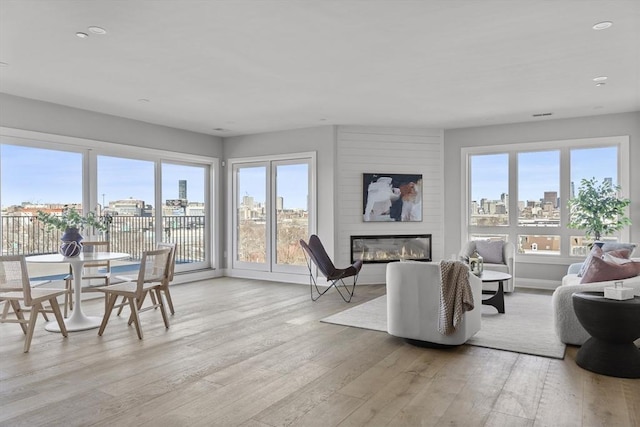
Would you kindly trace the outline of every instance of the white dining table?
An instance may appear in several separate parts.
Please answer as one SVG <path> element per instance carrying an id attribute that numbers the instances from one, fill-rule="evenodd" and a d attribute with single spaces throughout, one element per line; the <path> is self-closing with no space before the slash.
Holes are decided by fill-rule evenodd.
<path id="1" fill-rule="evenodd" d="M 74 308 L 71 312 L 71 316 L 64 321 L 68 332 L 79 331 L 91 329 L 100 327 L 102 317 L 85 315 L 82 309 L 81 298 L 82 272 L 84 264 L 88 262 L 110 261 L 121 259 L 125 259 L 130 257 L 129 253 L 109 252 L 97 252 L 93 253 L 82 253 L 78 256 L 74 257 L 65 257 L 59 254 L 50 254 L 29 256 L 25 258 L 28 263 L 69 263 L 72 269 L 75 298 Z M 57 322 L 50 322 L 45 325 L 45 330 L 53 332 L 60 332 L 60 328 Z"/>

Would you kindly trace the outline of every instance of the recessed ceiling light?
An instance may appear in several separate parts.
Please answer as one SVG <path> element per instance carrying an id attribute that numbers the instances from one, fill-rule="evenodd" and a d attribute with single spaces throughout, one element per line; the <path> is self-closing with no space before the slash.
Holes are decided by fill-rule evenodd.
<path id="1" fill-rule="evenodd" d="M 608 21 L 604 21 L 602 22 L 597 23 L 591 27 L 595 30 L 602 30 L 610 28 L 613 24 L 612 22 Z"/>
<path id="2" fill-rule="evenodd" d="M 82 32 L 78 32 L 77 31 L 76 36 L 83 39 L 85 38 L 87 38 L 90 36 L 86 33 Z"/>
<path id="3" fill-rule="evenodd" d="M 596 86 L 599 87 L 606 85 L 606 82 L 602 81 L 598 82 L 597 81 Z"/>
<path id="4" fill-rule="evenodd" d="M 88 27 L 88 29 L 90 32 L 94 34 L 103 35 L 107 33 L 107 31 L 103 28 L 96 26 L 92 26 Z"/>
<path id="5" fill-rule="evenodd" d="M 607 80 L 609 78 L 606 76 L 601 76 L 591 79 L 595 82 L 602 82 Z"/>

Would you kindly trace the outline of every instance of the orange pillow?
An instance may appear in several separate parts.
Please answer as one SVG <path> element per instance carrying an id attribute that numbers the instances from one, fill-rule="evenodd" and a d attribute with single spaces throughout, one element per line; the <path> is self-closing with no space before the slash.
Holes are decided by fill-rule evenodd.
<path id="1" fill-rule="evenodd" d="M 604 260 L 594 255 L 590 260 L 589 264 L 580 282 L 580 284 L 606 281 L 621 280 L 633 277 L 640 275 L 640 262 L 629 261 L 623 264 L 611 263 Z"/>

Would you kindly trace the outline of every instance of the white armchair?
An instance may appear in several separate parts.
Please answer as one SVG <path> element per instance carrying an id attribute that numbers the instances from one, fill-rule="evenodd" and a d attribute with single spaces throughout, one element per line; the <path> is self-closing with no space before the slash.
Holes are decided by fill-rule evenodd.
<path id="1" fill-rule="evenodd" d="M 388 333 L 394 336 L 415 340 L 432 344 L 450 346 L 463 344 L 481 329 L 482 284 L 480 279 L 472 274 L 468 274 L 474 300 L 474 309 L 463 314 L 463 319 L 453 334 L 444 335 L 439 332 L 438 325 L 440 309 L 441 276 L 439 263 L 410 261 L 408 262 L 395 262 L 387 264 L 386 275 L 387 297 L 387 325 Z"/>
<path id="2" fill-rule="evenodd" d="M 476 249 L 484 259 L 484 269 L 488 270 L 497 271 L 510 274 L 513 278 L 504 282 L 504 292 L 513 292 L 515 288 L 515 247 L 512 243 L 497 241 L 482 241 L 483 243 L 477 246 L 477 241 L 469 241 L 461 250 L 459 254 L 460 260 L 468 263 L 468 258 Z M 501 244 L 501 252 L 492 253 L 491 246 Z"/>

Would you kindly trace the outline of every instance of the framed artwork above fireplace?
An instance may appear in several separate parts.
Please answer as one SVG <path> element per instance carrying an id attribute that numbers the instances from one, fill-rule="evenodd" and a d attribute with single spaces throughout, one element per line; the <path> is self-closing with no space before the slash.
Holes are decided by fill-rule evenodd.
<path id="1" fill-rule="evenodd" d="M 422 222 L 422 174 L 395 174 L 373 173 L 363 173 L 363 221 L 368 222 L 387 222 L 391 221 L 402 222 Z"/>

